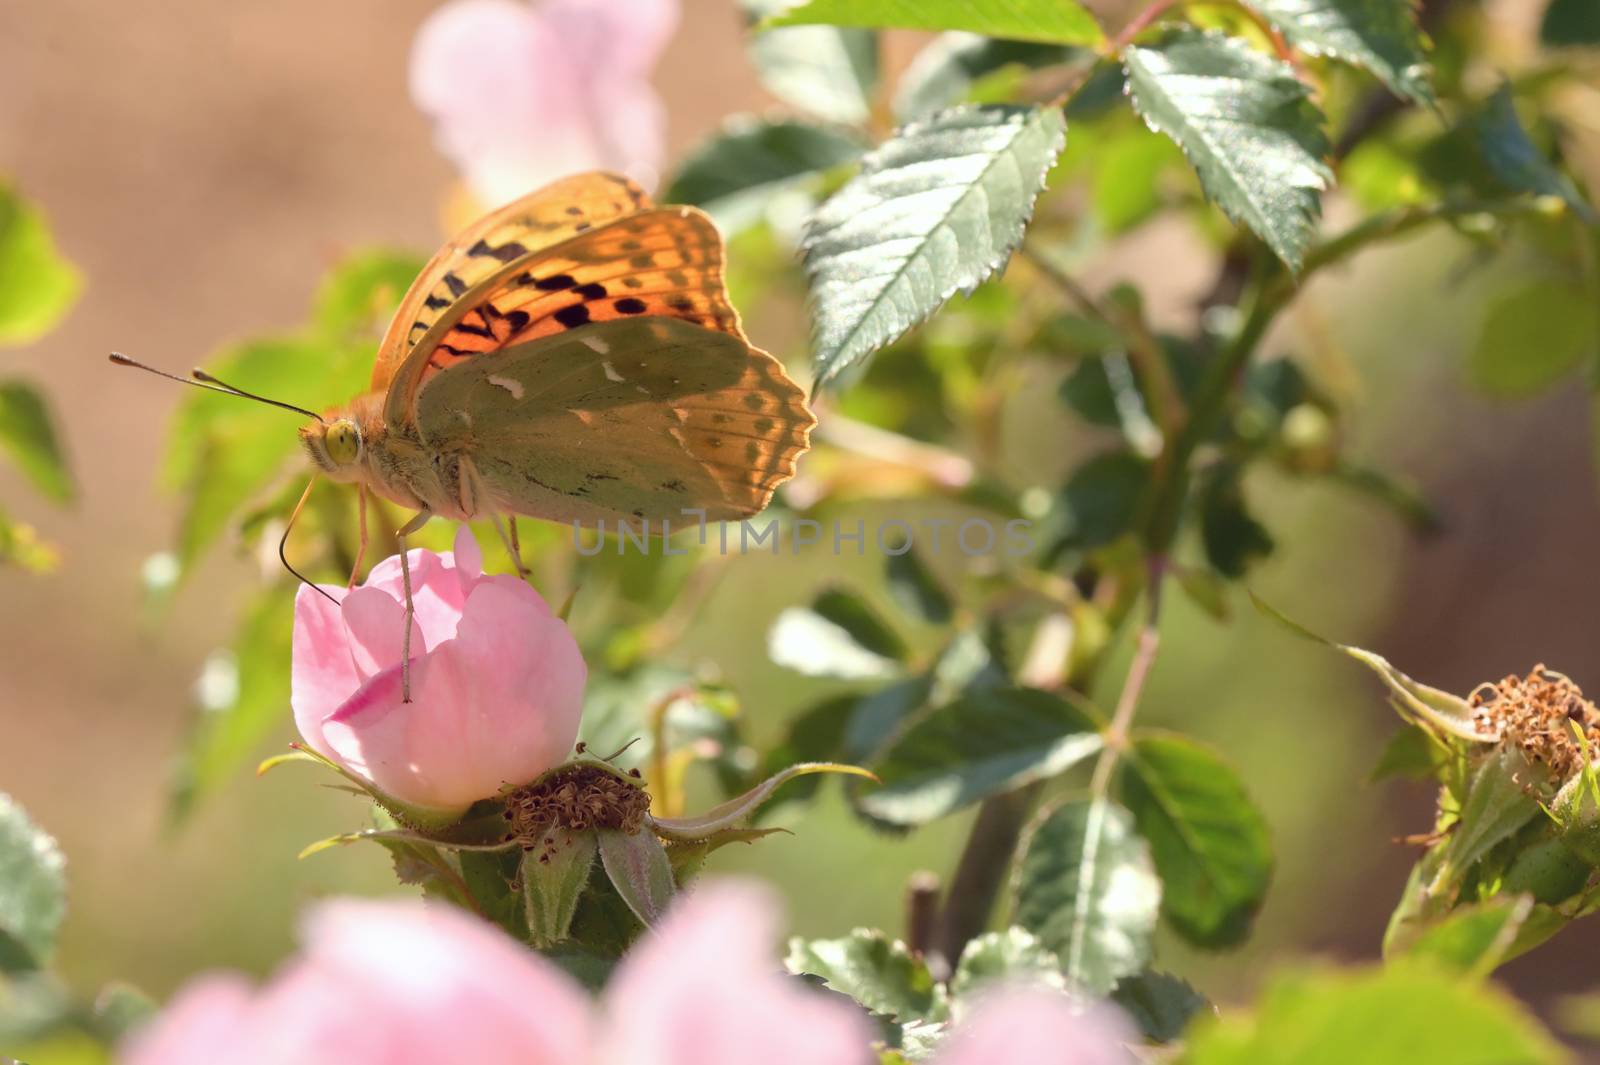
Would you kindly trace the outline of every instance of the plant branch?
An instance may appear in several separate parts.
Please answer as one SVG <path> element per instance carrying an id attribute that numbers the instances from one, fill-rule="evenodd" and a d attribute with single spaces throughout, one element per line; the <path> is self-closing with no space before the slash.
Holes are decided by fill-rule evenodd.
<path id="1" fill-rule="evenodd" d="M 1100 800 L 1107 794 L 1115 769 L 1126 747 L 1133 720 L 1146 682 L 1159 650 L 1159 623 L 1162 582 L 1166 567 L 1164 559 L 1156 555 L 1149 560 L 1149 578 L 1147 591 L 1149 606 L 1147 617 L 1139 632 L 1137 646 L 1110 723 L 1104 733 L 1105 745 L 1096 762 L 1089 788 L 1091 799 Z"/>

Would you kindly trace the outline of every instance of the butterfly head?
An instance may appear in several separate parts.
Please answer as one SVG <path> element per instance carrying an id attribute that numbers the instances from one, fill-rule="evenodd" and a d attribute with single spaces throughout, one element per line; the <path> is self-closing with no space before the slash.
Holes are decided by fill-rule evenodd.
<path id="1" fill-rule="evenodd" d="M 312 460 L 319 468 L 339 479 L 341 474 L 348 474 L 361 460 L 364 448 L 363 436 L 355 420 L 348 417 L 337 417 L 303 426 L 300 430 L 301 441 Z"/>

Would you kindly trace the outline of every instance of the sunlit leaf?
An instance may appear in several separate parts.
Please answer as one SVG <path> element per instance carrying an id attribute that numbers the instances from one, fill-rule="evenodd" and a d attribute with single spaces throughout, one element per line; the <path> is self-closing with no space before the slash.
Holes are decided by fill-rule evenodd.
<path id="1" fill-rule="evenodd" d="M 65 910 L 65 859 L 56 841 L 36 825 L 11 797 L 0 792 L 0 972 L 19 972 L 46 966 L 53 954 L 56 938 Z"/>
<path id="2" fill-rule="evenodd" d="M 860 679 L 895 675 L 908 651 L 903 639 L 857 594 L 840 589 L 828 589 L 818 595 L 809 608 L 793 607 L 783 610 L 775 621 L 768 635 L 768 654 L 775 663 L 808 675 Z"/>
<path id="3" fill-rule="evenodd" d="M 1468 360 L 1473 383 L 1492 394 L 1518 399 L 1537 393 L 1578 368 L 1592 362 L 1600 348 L 1599 323 L 1592 298 L 1581 289 L 1557 277 L 1520 286 L 1497 297 L 1487 308 L 1481 332 Z"/>
<path id="4" fill-rule="evenodd" d="M 1090 12 L 1075 0 L 805 0 L 764 23 L 767 27 L 815 23 L 931 30 L 956 30 L 1015 40 L 1093 45 L 1104 37 Z"/>
<path id="5" fill-rule="evenodd" d="M 760 83 L 774 96 L 818 118 L 849 125 L 864 124 L 870 116 L 879 78 L 878 34 L 867 30 L 838 28 L 834 26 L 812 25 L 752 34 L 748 47 Z M 742 0 L 745 10 L 757 21 L 786 7 L 785 0 Z"/>
<path id="6" fill-rule="evenodd" d="M 1406 951 L 1407 956 L 1426 960 L 1444 969 L 1470 975 L 1484 976 L 1493 971 L 1507 956 L 1523 923 L 1527 920 L 1535 904 L 1531 896 L 1507 895 L 1456 910 L 1445 920 L 1422 933 Z"/>
<path id="7" fill-rule="evenodd" d="M 1162 886 L 1154 871 L 1149 850 L 1127 810 L 1109 801 L 1072 798 L 1048 810 L 1028 833 L 1014 882 L 1016 923 L 1034 933 L 1059 957 L 1066 977 L 1096 995 L 1108 993 L 1120 979 L 1142 970 L 1150 955 L 1150 942 L 1159 914 Z"/>
<path id="8" fill-rule="evenodd" d="M 735 232 L 762 219 L 771 198 L 783 190 L 801 185 L 819 172 L 856 161 L 863 152 L 862 142 L 827 128 L 793 120 L 768 120 L 738 115 L 686 159 L 662 198 L 667 202 L 697 205 L 708 211 L 725 232 Z"/>
<path id="9" fill-rule="evenodd" d="M 1320 213 L 1320 195 L 1332 178 L 1323 158 L 1329 149 L 1320 112 L 1310 100 L 1307 87 L 1285 63 L 1252 50 L 1243 41 L 1213 33 L 1180 29 L 1150 47 L 1130 47 L 1123 52 L 1133 104 L 1152 128 L 1174 139 L 1196 169 L 1205 192 L 1229 217 L 1251 229 L 1291 268 L 1298 269 Z"/>
<path id="10" fill-rule="evenodd" d="M 1529 1014 L 1503 993 L 1486 984 L 1473 984 L 1432 968 L 1402 965 L 1380 969 L 1306 972 L 1280 975 L 1271 982 L 1253 1013 L 1233 1012 L 1223 1021 L 1195 1026 L 1179 1065 L 1396 1065 L 1554 1065 L 1569 1059 Z"/>
<path id="11" fill-rule="evenodd" d="M 1434 99 L 1413 0 L 1250 0 L 1251 4 L 1276 24 L 1290 43 L 1308 54 L 1332 57 L 1365 68 L 1396 94 L 1428 107 Z"/>
<path id="12" fill-rule="evenodd" d="M 1146 734 L 1136 738 L 1129 755 L 1122 796 L 1150 850 L 1163 885 L 1162 911 L 1176 930 L 1194 944 L 1213 948 L 1235 945 L 1245 937 L 1255 914 L 1263 902 L 1272 869 L 1272 856 L 1266 823 L 1231 767 L 1212 751 L 1178 734 Z"/>
<path id="13" fill-rule="evenodd" d="M 547 947 L 566 939 L 582 893 L 587 885 L 598 847 L 594 832 L 568 833 L 553 833 L 549 843 L 529 851 L 523 856 L 521 879 L 531 946 Z"/>
<path id="14" fill-rule="evenodd" d="M 992 106 L 957 109 L 908 125 L 864 159 L 861 173 L 821 207 L 808 228 L 804 249 L 813 305 L 817 380 L 820 387 L 929 316 L 956 292 L 969 292 L 1004 264 L 1021 238 L 1046 174 L 1065 141 L 1065 121 L 1059 109 Z"/>
<path id="15" fill-rule="evenodd" d="M 74 493 L 74 486 L 61 442 L 57 434 L 44 397 L 37 389 L 22 381 L 0 381 L 0 451 L 4 451 L 41 492 L 58 501 L 69 501 Z"/>
<path id="16" fill-rule="evenodd" d="M 784 964 L 791 973 L 821 977 L 831 989 L 847 995 L 872 1012 L 889 1016 L 902 1023 L 917 1020 L 943 1020 L 948 1009 L 943 987 L 933 979 L 924 963 L 910 954 L 903 943 L 889 940 L 882 932 L 860 929 L 837 939 L 791 939 Z"/>
<path id="17" fill-rule="evenodd" d="M 959 962 L 948 986 L 959 1014 L 964 1006 L 962 999 L 980 992 L 987 986 L 1020 984 L 1039 985 L 1067 989 L 1059 958 L 1032 933 L 1020 927 L 1011 927 L 1001 931 L 988 932 L 971 940 L 962 951 Z"/>
<path id="18" fill-rule="evenodd" d="M 77 270 L 59 255 L 42 212 L 0 182 L 0 346 L 26 344 L 49 332 L 72 305 L 83 283 Z"/>
<path id="19" fill-rule="evenodd" d="M 1101 750 L 1102 741 L 1094 721 L 1065 700 L 1035 689 L 1010 689 L 973 695 L 942 706 L 921 717 L 893 742 L 873 766 L 883 785 L 860 796 L 858 805 L 876 819 L 899 825 L 921 825 L 991 796 L 1057 775 Z"/>

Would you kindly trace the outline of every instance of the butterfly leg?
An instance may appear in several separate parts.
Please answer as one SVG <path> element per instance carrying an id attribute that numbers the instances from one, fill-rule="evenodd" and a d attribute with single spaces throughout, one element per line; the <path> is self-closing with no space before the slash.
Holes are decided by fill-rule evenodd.
<path id="1" fill-rule="evenodd" d="M 357 485 L 359 543 L 347 587 L 354 588 L 361 571 L 368 543 L 368 519 L 367 510 L 368 506 L 367 487 L 363 482 Z"/>
<path id="2" fill-rule="evenodd" d="M 411 631 L 415 614 L 410 575 L 406 538 L 421 529 L 432 516 L 432 511 L 424 509 L 396 533 L 400 555 L 405 603 L 405 625 L 402 643 L 402 702 L 410 703 L 410 685 Z"/>
<path id="3" fill-rule="evenodd" d="M 509 536 L 505 526 L 502 525 L 498 514 L 491 514 L 491 519 L 514 565 L 520 579 L 527 580 L 529 573 L 523 564 L 516 530 L 516 520 L 514 516 L 509 517 Z"/>

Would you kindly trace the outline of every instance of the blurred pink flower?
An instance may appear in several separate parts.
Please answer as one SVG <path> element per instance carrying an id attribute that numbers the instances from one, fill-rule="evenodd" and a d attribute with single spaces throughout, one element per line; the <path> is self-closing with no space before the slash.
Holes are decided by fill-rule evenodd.
<path id="1" fill-rule="evenodd" d="M 291 700 L 297 726 L 307 744 L 403 803 L 444 814 L 455 813 L 509 785 L 524 784 L 569 757 L 579 726 L 587 669 L 571 632 L 532 588 L 516 577 L 482 575 L 481 553 L 464 525 L 451 555 L 416 549 L 409 553 L 415 614 L 412 629 L 411 703 L 403 702 L 401 662 L 405 612 L 399 555 L 375 565 L 363 586 L 350 590 L 324 585 L 337 605 L 307 586 L 300 589 L 295 604 Z"/>
<path id="2" fill-rule="evenodd" d="M 335 901 L 321 904 L 304 924 L 305 951 L 254 994 L 243 979 L 230 976 L 204 976 L 179 993 L 163 1013 L 124 1047 L 121 1065 L 440 1065 L 449 1061 L 483 1065 L 733 1065 L 869 1065 L 871 1031 L 863 1015 L 851 1006 L 820 997 L 783 973 L 776 961 L 776 904 L 765 888 L 725 881 L 706 886 L 679 902 L 665 921 L 625 959 L 604 995 L 598 1014 L 581 989 L 559 970 L 465 912 L 412 901 Z"/>
<path id="3" fill-rule="evenodd" d="M 678 20 L 678 0 L 451 0 L 428 18 L 414 40 L 410 68 L 411 94 L 417 106 L 435 120 L 438 146 L 456 165 L 485 208 L 496 207 L 557 178 L 582 170 L 616 169 L 653 188 L 663 160 L 665 113 L 648 77 Z"/>
<path id="4" fill-rule="evenodd" d="M 569 1065 L 584 1062 L 590 1038 L 591 1008 L 586 995 L 563 974 L 487 924 L 459 910 L 412 901 L 337 900 L 318 905 L 303 926 L 304 951 L 254 993 L 243 978 L 229 975 L 203 976 L 181 991 L 161 1015 L 126 1044 L 119 1060 L 125 1065 L 435 1065 L 469 1061 L 476 1065 Z"/>
<path id="5" fill-rule="evenodd" d="M 1022 986 L 998 989 L 984 993 L 968 1016 L 958 1023 L 932 1059 L 932 1065 L 1007 1065 L 1020 1062 L 1029 1065 L 1130 1065 L 1134 1060 L 1123 1044 L 1136 1042 L 1138 1038 L 1119 1011 L 1105 1004 L 1077 1002 L 1061 992 L 1046 988 Z"/>

